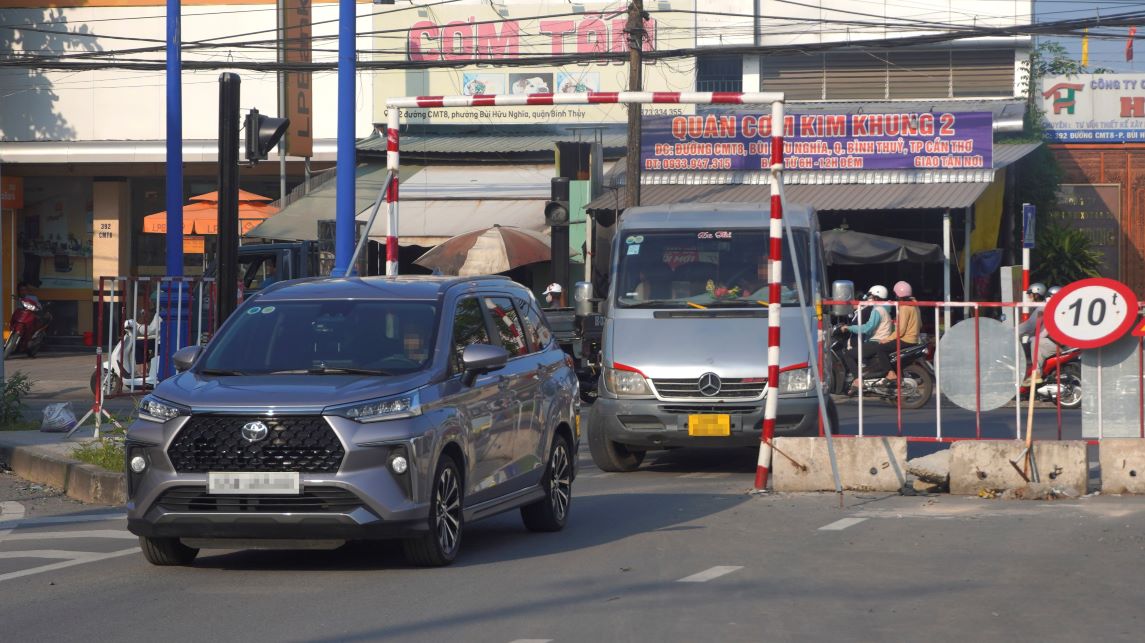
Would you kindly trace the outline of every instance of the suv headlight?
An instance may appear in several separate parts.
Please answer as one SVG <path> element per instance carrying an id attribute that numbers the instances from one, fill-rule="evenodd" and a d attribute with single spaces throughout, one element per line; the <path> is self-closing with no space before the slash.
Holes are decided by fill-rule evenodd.
<path id="1" fill-rule="evenodd" d="M 157 423 L 163 423 L 180 416 L 189 414 L 189 409 L 184 408 L 163 400 L 152 395 L 148 395 L 141 401 L 138 412 L 138 418 Z"/>
<path id="2" fill-rule="evenodd" d="M 330 414 L 339 416 L 354 420 L 361 423 L 366 423 L 410 417 L 421 414 L 420 400 L 417 391 L 411 393 L 358 403 L 329 410 Z"/>
<path id="3" fill-rule="evenodd" d="M 779 374 L 779 394 L 806 392 L 812 388 L 812 379 L 811 372 L 809 367 L 804 367 L 784 371 Z"/>
<path id="4" fill-rule="evenodd" d="M 650 397 L 652 392 L 645 376 L 640 371 L 627 367 L 619 368 L 606 366 L 603 370 L 603 376 L 605 387 L 609 392 L 619 397 Z"/>

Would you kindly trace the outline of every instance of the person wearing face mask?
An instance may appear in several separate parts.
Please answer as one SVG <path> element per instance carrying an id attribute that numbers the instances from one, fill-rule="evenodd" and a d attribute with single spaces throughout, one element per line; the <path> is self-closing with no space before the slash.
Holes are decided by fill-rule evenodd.
<path id="1" fill-rule="evenodd" d="M 564 306 L 563 289 L 559 283 L 550 283 L 542 293 L 545 299 L 546 304 L 555 307 L 560 307 Z"/>

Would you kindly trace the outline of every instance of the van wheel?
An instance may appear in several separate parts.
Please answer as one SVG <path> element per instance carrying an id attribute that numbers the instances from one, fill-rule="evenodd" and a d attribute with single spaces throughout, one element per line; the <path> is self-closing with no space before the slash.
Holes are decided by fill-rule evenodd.
<path id="1" fill-rule="evenodd" d="M 443 566 L 451 564 L 455 559 L 460 547 L 464 519 L 463 514 L 463 492 L 458 467 L 452 457 L 442 454 L 433 478 L 428 521 L 428 532 L 421 536 L 403 541 L 405 555 L 409 563 L 420 566 Z"/>
<path id="2" fill-rule="evenodd" d="M 587 431 L 591 457 L 598 468 L 606 472 L 628 472 L 635 471 L 643 461 L 645 456 L 645 451 L 641 450 L 631 449 L 626 446 L 610 440 L 600 431 L 590 426 Z"/>
<path id="3" fill-rule="evenodd" d="M 159 538 L 139 537 L 140 545 L 147 561 L 153 565 L 162 566 L 182 566 L 189 565 L 198 555 L 199 549 L 186 546 L 177 538 Z"/>
<path id="4" fill-rule="evenodd" d="M 568 444 L 564 436 L 557 434 L 554 438 L 549 461 L 542 484 L 546 497 L 528 505 L 521 507 L 521 515 L 526 528 L 535 532 L 554 532 L 562 530 L 566 526 L 571 500 L 572 491 L 571 487 L 573 467 Z"/>

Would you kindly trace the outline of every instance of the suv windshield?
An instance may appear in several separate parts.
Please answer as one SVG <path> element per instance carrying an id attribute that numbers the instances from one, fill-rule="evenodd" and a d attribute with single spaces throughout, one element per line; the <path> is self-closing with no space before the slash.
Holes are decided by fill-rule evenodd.
<path id="1" fill-rule="evenodd" d="M 767 231 L 734 229 L 713 230 L 627 231 L 621 239 L 616 295 L 617 305 L 623 308 L 747 307 L 768 304 L 768 253 L 769 235 Z M 782 263 L 781 303 L 785 305 L 799 304 L 792 261 L 785 236 Z M 809 297 L 809 234 L 798 229 L 794 234 L 805 295 Z"/>
<path id="2" fill-rule="evenodd" d="M 294 373 L 339 374 L 351 373 L 384 375 L 408 373 L 425 368 L 430 362 L 438 311 L 436 302 L 357 300 L 323 300 L 319 301 L 280 301 L 241 308 L 214 343 L 196 371 L 203 374 L 277 374 Z"/>

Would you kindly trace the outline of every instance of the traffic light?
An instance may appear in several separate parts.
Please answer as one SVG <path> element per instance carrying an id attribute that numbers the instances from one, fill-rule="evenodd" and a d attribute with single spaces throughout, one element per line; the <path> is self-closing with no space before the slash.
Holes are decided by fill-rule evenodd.
<path id="1" fill-rule="evenodd" d="M 567 226 L 569 222 L 569 192 L 570 178 L 556 177 L 551 179 L 551 199 L 546 203 L 544 212 L 546 224 L 550 226 Z"/>
<path id="2" fill-rule="evenodd" d="M 289 119 L 271 117 L 260 115 L 257 109 L 252 109 L 247 115 L 245 121 L 246 140 L 245 151 L 246 160 L 251 163 L 267 159 L 269 151 L 276 146 L 290 124 Z"/>

